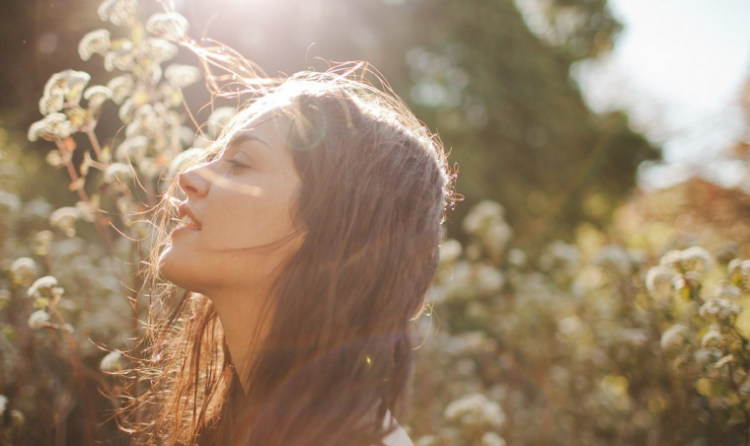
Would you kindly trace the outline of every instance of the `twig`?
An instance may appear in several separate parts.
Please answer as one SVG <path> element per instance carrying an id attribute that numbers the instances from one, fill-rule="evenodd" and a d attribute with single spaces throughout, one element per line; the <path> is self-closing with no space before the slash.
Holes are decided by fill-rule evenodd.
<path id="1" fill-rule="evenodd" d="M 100 144 L 96 136 L 91 128 L 86 129 L 86 133 L 97 157 L 97 161 L 102 162 L 102 152 Z"/>
<path id="2" fill-rule="evenodd" d="M 92 415 L 93 411 L 90 400 L 85 397 L 86 393 L 86 385 L 81 374 L 82 365 L 76 351 L 76 342 L 67 330 L 59 330 L 67 343 L 70 351 L 70 362 L 73 369 L 73 378 L 77 383 L 83 411 L 85 415 L 84 420 L 84 428 L 87 444 L 93 444 L 94 438 L 92 428 L 92 419 L 96 418 Z M 65 320 L 59 312 L 53 303 L 49 308 L 60 322 L 65 326 Z"/>

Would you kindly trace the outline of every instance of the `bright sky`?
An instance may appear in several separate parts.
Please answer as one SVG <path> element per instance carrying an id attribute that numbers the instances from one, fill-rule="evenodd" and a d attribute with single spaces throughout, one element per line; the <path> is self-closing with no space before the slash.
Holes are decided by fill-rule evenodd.
<path id="1" fill-rule="evenodd" d="M 624 107 L 630 111 L 635 125 L 663 147 L 667 166 L 643 169 L 641 180 L 644 187 L 666 186 L 683 179 L 692 172 L 700 171 L 704 175 L 726 185 L 735 185 L 748 174 L 737 163 L 721 159 L 721 154 L 736 138 L 742 123 L 738 100 L 742 88 L 750 73 L 750 0 L 609 0 L 610 6 L 625 26 L 614 52 L 605 61 L 585 64 L 573 71 L 575 76 L 580 79 L 588 101 L 595 110 Z"/>

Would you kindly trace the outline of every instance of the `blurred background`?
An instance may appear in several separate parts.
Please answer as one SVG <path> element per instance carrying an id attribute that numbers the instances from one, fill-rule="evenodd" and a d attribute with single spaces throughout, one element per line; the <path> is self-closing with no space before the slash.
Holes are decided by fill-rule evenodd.
<path id="1" fill-rule="evenodd" d="M 458 188 L 470 205 L 486 197 L 498 200 L 507 208 L 512 226 L 525 229 L 517 243 L 535 245 L 569 233 L 581 220 L 605 225 L 615 208 L 637 183 L 646 188 L 665 188 L 697 174 L 728 188 L 744 183 L 745 164 L 729 152 L 745 132 L 746 116 L 741 99 L 750 64 L 750 32 L 745 24 L 750 14 L 750 6 L 743 0 L 700 1 L 646 0 L 581 1 L 569 0 L 445 0 L 300 1 L 284 0 L 167 0 L 168 5 L 189 18 L 192 37 L 213 39 L 238 50 L 273 75 L 349 60 L 367 60 L 375 66 L 432 130 L 439 132 L 460 169 Z M 99 26 L 95 0 L 7 1 L 3 12 L 0 87 L 0 122 L 7 131 L 23 131 L 39 117 L 33 98 L 39 95 L 50 73 L 70 67 L 104 75 L 100 63 L 80 61 L 75 51 L 82 34 Z M 209 99 L 198 85 L 187 93 L 188 103 L 197 112 Z M 164 8 L 156 2 L 141 2 L 142 15 Z M 455 220 L 460 220 L 468 206 L 459 206 Z M 43 144 L 32 144 L 28 150 L 42 150 Z"/>
<path id="2" fill-rule="evenodd" d="M 432 130 L 439 132 L 461 171 L 458 188 L 467 200 L 450 219 L 459 221 L 470 205 L 488 197 L 502 202 L 514 227 L 525 229 L 517 242 L 535 245 L 569 233 L 582 220 L 605 225 L 614 208 L 636 184 L 638 166 L 644 161 L 661 159 L 660 145 L 665 142 L 657 127 L 653 142 L 646 139 L 645 124 L 634 128 L 627 112 L 639 103 L 631 98 L 645 95 L 646 89 L 637 89 L 653 60 L 618 58 L 619 53 L 610 54 L 618 40 L 635 41 L 623 27 L 623 20 L 648 20 L 648 14 L 625 16 L 602 1 L 495 1 L 387 0 L 358 1 L 180 0 L 171 5 L 191 22 L 191 36 L 210 38 L 234 48 L 273 75 L 348 60 L 371 61 Z M 77 43 L 87 31 L 100 26 L 96 0 L 9 2 L 2 15 L 2 81 L 0 85 L 0 114 L 5 130 L 22 132 L 39 117 L 35 103 L 50 73 L 71 67 L 104 76 L 104 70 L 95 61 L 83 62 L 77 57 Z M 614 67 L 615 75 L 597 74 L 584 63 L 604 60 L 632 66 L 632 74 Z M 646 40 L 654 43 L 670 37 L 676 52 L 682 43 L 668 27 L 680 20 L 671 16 L 663 29 L 653 30 Z M 199 85 L 185 93 L 195 112 L 210 100 Z M 157 2 L 140 2 L 143 16 L 162 7 Z M 668 61 L 675 77 L 681 80 L 689 69 Z M 654 108 L 668 100 L 656 95 L 648 112 L 660 116 Z M 44 152 L 44 143 L 28 144 L 28 150 Z M 111 130 L 118 122 L 100 124 L 104 131 Z M 734 76 L 735 92 L 739 92 L 741 75 Z M 719 73 L 724 66 L 709 61 Z M 591 76 L 582 85 L 576 78 Z M 727 80 L 717 77 L 716 84 Z"/>
<path id="3" fill-rule="evenodd" d="M 443 444 L 568 444 L 581 431 L 577 444 L 741 444 L 750 426 L 738 431 L 730 415 L 711 413 L 711 391 L 695 391 L 691 384 L 666 385 L 672 377 L 661 365 L 660 334 L 674 320 L 645 304 L 645 272 L 667 251 L 702 244 L 725 270 L 733 257 L 750 255 L 749 197 L 750 125 L 750 2 L 741 0 L 260 0 L 140 0 L 137 14 L 143 20 L 166 7 L 182 13 L 190 23 L 190 37 L 215 41 L 233 48 L 274 76 L 309 68 L 323 70 L 339 61 L 362 60 L 372 63 L 431 130 L 438 133 L 459 169 L 457 191 L 465 197 L 448 215 L 447 232 L 452 244 L 433 296 L 444 335 L 426 346 L 425 357 L 446 365 L 443 373 L 418 364 L 415 400 L 432 409 L 416 413 L 412 425 L 423 446 Z M 26 141 L 27 128 L 41 117 L 37 103 L 51 74 L 66 69 L 84 70 L 101 84 L 117 74 L 105 71 L 98 56 L 84 62 L 78 57 L 78 43 L 87 32 L 105 26 L 114 38 L 127 36 L 130 30 L 103 23 L 96 11 L 100 0 L 4 0 L 0 14 L 0 140 L 6 163 L 0 179 L 14 176 L 13 192 L 23 204 L 41 198 L 54 208 L 74 205 L 79 198 L 64 186 L 70 181 L 64 169 L 54 170 L 44 161 L 52 143 Z M 3 272 L 18 255 L 31 255 L 32 229 L 20 217 L 4 229 Z M 107 102 L 96 132 L 106 146 L 123 134 L 117 105 Z M 209 116 L 211 99 L 200 81 L 184 90 L 185 102 L 200 123 Z M 616 281 L 606 274 L 610 244 L 618 245 L 626 265 Z M 458 422 L 461 407 L 477 407 L 497 416 L 486 423 Z M 17 375 L 0 371 L 6 396 L 15 392 Z M 450 412 L 447 404 L 475 391 L 483 395 Z M 577 346 L 604 345 L 598 353 L 559 349 L 565 341 Z M 81 441 L 83 428 L 70 420 L 69 441 Z M 492 401 L 519 412 L 499 420 Z M 19 354 L 6 330 L 6 359 Z M 183 50 L 174 61 L 196 65 L 196 59 Z M 591 327 L 588 339 L 571 337 L 582 325 Z M 54 416 L 27 408 L 39 423 Z M 595 394 L 605 398 L 585 407 L 576 405 Z M 623 344 L 640 352 L 623 359 Z M 614 298 L 619 303 L 599 312 L 599 305 Z M 562 375 L 581 372 L 585 383 Z M 645 360 L 653 372 L 636 373 Z M 79 167 L 84 155 L 78 150 L 73 161 Z M 11 290 L 11 273 L 0 284 Z M 27 444 L 45 444 L 41 434 Z M 112 427 L 100 438 L 116 438 Z M 90 228 L 78 235 L 96 239 Z M 87 360 L 96 368 L 98 351 Z M 74 138 L 81 147 L 87 140 L 79 134 Z M 614 339 L 613 331 L 630 337 Z M 6 329 L 16 319 L 5 318 Z M 678 428 L 684 436 L 669 436 Z"/>

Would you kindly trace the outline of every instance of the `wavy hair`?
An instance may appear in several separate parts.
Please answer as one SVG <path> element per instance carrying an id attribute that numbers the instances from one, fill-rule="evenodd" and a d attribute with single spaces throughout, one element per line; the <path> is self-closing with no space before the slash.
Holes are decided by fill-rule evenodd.
<path id="1" fill-rule="evenodd" d="M 158 280 L 158 271 L 150 271 L 152 304 L 146 352 L 137 370 L 140 382 L 147 381 L 148 391 L 134 397 L 132 408 L 142 415 L 128 427 L 140 443 L 177 445 L 328 446 L 376 446 L 395 426 L 386 415 L 389 411 L 398 417 L 405 411 L 413 354 L 409 328 L 424 306 L 426 294 L 437 266 L 438 248 L 446 205 L 453 203 L 452 176 L 440 140 L 426 129 L 385 83 L 378 89 L 364 78 L 374 72 L 361 63 L 343 65 L 324 72 L 301 72 L 285 79 L 271 81 L 262 77 L 248 61 L 232 55 L 234 66 L 228 68 L 226 52 L 219 57 L 207 49 L 194 49 L 209 68 L 217 66 L 233 74 L 234 83 L 252 97 L 198 162 L 210 160 L 255 116 L 270 107 L 292 123 L 286 143 L 302 183 L 293 206 L 294 223 L 305 232 L 300 248 L 287 260 L 275 281 L 266 313 L 271 318 L 269 332 L 245 380 L 234 369 L 215 308 L 207 297 L 187 291 L 172 307 L 165 299 L 174 292 Z M 167 242 L 175 211 L 166 202 L 177 186 L 172 184 L 157 214 L 158 240 L 150 262 L 155 266 L 160 252 Z M 209 75 L 210 84 L 220 95 L 219 76 Z M 244 393 L 239 381 L 251 383 Z"/>

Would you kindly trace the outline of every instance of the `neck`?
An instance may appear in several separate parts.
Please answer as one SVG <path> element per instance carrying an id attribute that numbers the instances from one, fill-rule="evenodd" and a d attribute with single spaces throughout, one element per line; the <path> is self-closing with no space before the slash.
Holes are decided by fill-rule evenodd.
<path id="1" fill-rule="evenodd" d="M 267 303 L 270 292 L 270 285 L 262 287 L 241 287 L 241 289 L 227 290 L 211 293 L 209 297 L 212 301 L 222 326 L 233 364 L 244 392 L 248 391 L 249 384 L 249 372 L 254 365 L 257 354 L 261 349 L 269 329 L 273 310 Z"/>

